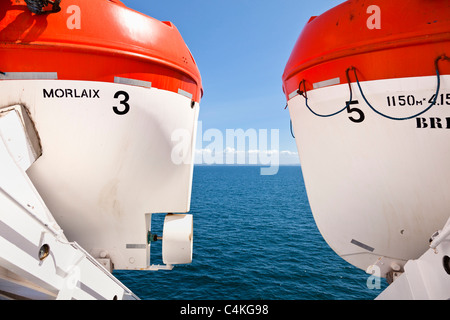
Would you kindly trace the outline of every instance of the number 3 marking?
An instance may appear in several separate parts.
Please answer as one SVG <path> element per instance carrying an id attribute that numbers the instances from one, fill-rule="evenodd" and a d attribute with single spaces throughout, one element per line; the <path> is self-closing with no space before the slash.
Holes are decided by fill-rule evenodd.
<path id="1" fill-rule="evenodd" d="M 113 105 L 113 110 L 116 114 L 120 115 L 124 115 L 129 112 L 130 108 L 130 107 L 128 103 L 129 99 L 129 96 L 127 92 L 123 91 L 119 91 L 115 93 L 114 98 L 117 99 L 121 96 L 122 96 L 125 98 L 119 102 L 124 108 L 123 110 L 119 110 L 118 107 L 114 106 Z"/>

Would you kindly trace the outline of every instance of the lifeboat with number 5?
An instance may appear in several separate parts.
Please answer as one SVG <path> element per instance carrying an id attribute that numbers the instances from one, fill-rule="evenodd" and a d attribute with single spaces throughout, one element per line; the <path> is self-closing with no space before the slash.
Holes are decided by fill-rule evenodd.
<path id="1" fill-rule="evenodd" d="M 202 87 L 198 67 L 176 27 L 170 22 L 162 22 L 130 9 L 118 0 L 60 0 L 50 1 L 28 0 L 3 0 L 0 11 L 0 110 L 20 105 L 36 132 L 40 155 L 27 171 L 28 176 L 69 241 L 75 241 L 96 259 L 108 259 L 113 269 L 147 269 L 149 262 L 150 217 L 152 213 L 184 213 L 189 212 L 193 171 L 194 146 Z"/>
<path id="2" fill-rule="evenodd" d="M 402 271 L 407 260 L 416 259 L 428 249 L 430 236 L 444 225 L 450 214 L 450 2 L 446 0 L 431 1 L 416 0 L 407 2 L 380 0 L 376 1 L 350 0 L 308 21 L 299 37 L 286 66 L 282 79 L 311 208 L 318 227 L 328 244 L 345 260 L 364 270 L 377 265 L 381 270 L 379 275 L 386 277 L 397 271 Z"/>

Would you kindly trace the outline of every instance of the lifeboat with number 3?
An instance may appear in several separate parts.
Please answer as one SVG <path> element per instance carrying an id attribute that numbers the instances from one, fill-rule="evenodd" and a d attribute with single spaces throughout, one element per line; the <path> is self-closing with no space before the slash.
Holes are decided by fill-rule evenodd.
<path id="1" fill-rule="evenodd" d="M 75 241 L 95 258 L 109 260 L 114 269 L 147 269 L 149 262 L 149 229 L 151 213 L 187 213 L 190 209 L 190 204 L 196 129 L 202 91 L 201 78 L 197 65 L 176 27 L 171 22 L 162 22 L 130 9 L 119 0 L 24 0 L 3 0 L 0 9 L 0 109 L 20 104 L 26 111 L 36 131 L 42 154 L 27 170 L 27 174 L 69 241 Z"/>
<path id="2" fill-rule="evenodd" d="M 394 271 L 402 271 L 407 260 L 416 259 L 428 248 L 430 236 L 442 227 L 450 216 L 450 2 L 445 0 L 431 1 L 375 1 L 351 0 L 309 20 L 300 35 L 286 66 L 282 79 L 310 204 L 317 226 L 330 246 L 345 260 L 364 270 L 377 265 L 381 270 L 379 275 L 386 277 Z"/>

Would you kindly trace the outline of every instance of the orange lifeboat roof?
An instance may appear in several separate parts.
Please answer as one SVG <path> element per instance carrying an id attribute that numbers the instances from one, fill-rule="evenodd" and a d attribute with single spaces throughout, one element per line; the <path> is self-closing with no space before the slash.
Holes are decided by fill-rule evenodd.
<path id="1" fill-rule="evenodd" d="M 59 12 L 40 14 L 31 13 L 24 0 L 6 1 L 0 9 L 0 51 L 2 59 L 1 72 L 57 72 L 58 79 L 71 80 L 104 81 L 113 82 L 116 76 L 151 83 L 152 87 L 176 92 L 180 90 L 191 95 L 193 100 L 199 101 L 202 95 L 201 77 L 197 66 L 190 52 L 176 27 L 171 22 L 162 22 L 130 9 L 118 0 L 89 0 L 61 1 Z"/>
<path id="2" fill-rule="evenodd" d="M 312 88 L 312 83 L 340 77 L 342 82 L 347 82 L 345 72 L 347 68 L 354 66 L 359 71 L 359 80 L 373 80 L 417 76 L 436 75 L 434 61 L 439 56 L 445 54 L 450 57 L 450 2 L 446 0 L 427 1 L 423 0 L 400 1 L 380 0 L 375 1 L 349 0 L 316 17 L 312 17 L 305 26 L 296 43 L 289 59 L 282 77 L 284 91 L 287 96 L 299 87 L 299 82 L 305 79 L 308 90 Z M 442 65 L 441 74 L 450 74 L 450 64 L 446 63 Z"/>

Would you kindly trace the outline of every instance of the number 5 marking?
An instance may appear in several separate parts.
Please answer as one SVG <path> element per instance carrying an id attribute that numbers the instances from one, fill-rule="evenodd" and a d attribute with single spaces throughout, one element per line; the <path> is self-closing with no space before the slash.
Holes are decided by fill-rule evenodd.
<path id="1" fill-rule="evenodd" d="M 352 122 L 359 123 L 363 122 L 365 120 L 365 116 L 363 112 L 363 111 L 358 108 L 351 108 L 350 105 L 354 104 L 358 104 L 360 103 L 356 100 L 353 100 L 352 102 L 351 100 L 347 108 L 347 112 L 350 113 L 355 112 L 359 114 L 359 118 L 354 118 L 351 116 L 349 116 L 349 118 Z"/>
<path id="2" fill-rule="evenodd" d="M 119 91 L 115 93 L 114 98 L 117 99 L 121 96 L 122 96 L 125 98 L 119 102 L 124 108 L 123 110 L 119 110 L 118 107 L 114 106 L 113 105 L 113 110 L 116 114 L 120 115 L 124 115 L 129 112 L 130 108 L 130 107 L 128 103 L 129 99 L 129 96 L 127 92 L 123 91 Z"/>

